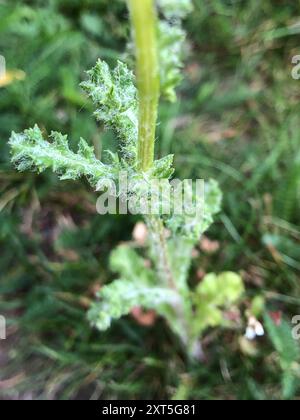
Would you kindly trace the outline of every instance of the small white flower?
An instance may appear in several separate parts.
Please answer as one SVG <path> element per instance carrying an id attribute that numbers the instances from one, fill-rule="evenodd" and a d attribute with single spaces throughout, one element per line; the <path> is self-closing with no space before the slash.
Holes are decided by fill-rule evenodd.
<path id="1" fill-rule="evenodd" d="M 249 341 L 253 341 L 256 337 L 260 337 L 264 336 L 265 333 L 263 325 L 254 317 L 250 317 L 248 322 L 248 326 L 246 330 L 245 336 Z"/>
<path id="2" fill-rule="evenodd" d="M 256 337 L 256 333 L 254 328 L 250 326 L 248 326 L 246 330 L 245 336 L 249 341 L 253 341 Z"/>

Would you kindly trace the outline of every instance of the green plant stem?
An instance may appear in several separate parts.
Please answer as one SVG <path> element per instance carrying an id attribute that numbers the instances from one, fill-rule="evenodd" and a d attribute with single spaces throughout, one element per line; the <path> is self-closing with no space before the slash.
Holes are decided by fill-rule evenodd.
<path id="1" fill-rule="evenodd" d="M 155 132 L 158 112 L 159 92 L 159 67 L 157 54 L 156 11 L 154 0 L 128 0 L 128 3 L 131 16 L 131 22 L 136 54 L 136 68 L 139 97 L 139 127 L 138 150 L 138 164 L 140 170 L 145 171 L 152 166 L 154 159 L 154 154 Z M 169 259 L 166 244 L 164 238 L 164 225 L 159 217 L 149 218 L 155 237 L 154 241 L 158 240 L 160 247 L 158 258 L 161 262 L 159 266 L 160 275 L 163 273 L 164 279 L 168 282 L 170 287 L 174 287 L 174 282 L 171 269 L 169 265 Z"/>
<path id="2" fill-rule="evenodd" d="M 179 302 L 173 309 L 177 315 L 177 321 L 180 326 L 180 330 L 179 334 L 184 345 L 189 350 L 191 347 L 191 340 L 190 321 L 192 318 L 192 309 L 189 301 L 185 300 L 190 298 L 184 295 L 178 287 L 171 264 L 168 245 L 165 235 L 166 234 L 164 225 L 162 219 L 157 216 L 148 216 L 147 222 L 150 233 L 150 238 L 153 257 L 156 263 L 156 268 L 158 276 L 161 282 L 177 293 L 179 298 Z"/>
<path id="3" fill-rule="evenodd" d="M 141 171 L 146 171 L 153 166 L 155 137 L 158 109 L 160 91 L 158 53 L 157 46 L 156 15 L 156 10 L 154 0 L 128 0 L 134 41 L 136 54 L 136 67 L 137 81 L 139 96 L 139 126 L 138 149 L 138 166 Z M 189 328 L 183 302 L 180 292 L 177 287 L 170 261 L 168 246 L 165 236 L 163 220 L 158 216 L 148 217 L 148 224 L 153 234 L 151 239 L 152 245 L 157 263 L 157 270 L 162 282 L 166 282 L 169 287 L 177 292 L 181 298 L 182 302 L 178 307 L 174 308 L 178 317 L 178 321 L 181 325 L 181 338 L 187 347 L 189 344 Z"/>
<path id="4" fill-rule="evenodd" d="M 177 290 L 176 284 L 174 280 L 169 256 L 168 247 L 165 236 L 165 229 L 162 221 L 160 217 L 156 216 L 149 216 L 147 219 L 147 224 L 149 228 L 151 234 L 152 250 L 153 256 L 156 262 L 156 266 L 158 274 L 162 282 L 167 284 L 171 289 Z"/>
<path id="5" fill-rule="evenodd" d="M 157 49 L 156 18 L 156 10 L 154 0 L 128 0 L 129 7 L 131 18 L 134 42 L 135 42 L 137 83 L 139 94 L 139 127 L 138 150 L 138 166 L 141 171 L 146 171 L 152 166 L 154 159 L 154 149 L 159 97 L 160 86 L 159 79 L 159 69 Z"/>

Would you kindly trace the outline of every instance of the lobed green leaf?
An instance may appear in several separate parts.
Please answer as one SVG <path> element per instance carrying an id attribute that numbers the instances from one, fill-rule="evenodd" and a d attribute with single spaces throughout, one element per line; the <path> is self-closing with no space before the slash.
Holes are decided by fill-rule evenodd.
<path id="1" fill-rule="evenodd" d="M 88 145 L 85 140 L 81 139 L 79 145 L 78 154 L 71 151 L 69 147 L 67 137 L 57 132 L 52 132 L 50 136 L 50 141 L 45 141 L 41 131 L 37 125 L 35 127 L 18 134 L 13 132 L 9 141 L 12 157 L 12 161 L 20 171 L 31 170 L 35 170 L 42 172 L 49 168 L 59 175 L 61 180 L 68 179 L 76 180 L 84 175 L 94 188 L 99 180 L 104 177 L 109 178 L 113 178 L 114 174 L 114 168 L 110 165 L 106 165 L 96 159 L 93 148 Z"/>
<path id="2" fill-rule="evenodd" d="M 137 90 L 135 86 L 135 79 L 133 73 L 129 70 L 125 64 L 119 61 L 115 69 L 111 71 L 107 63 L 99 59 L 95 67 L 88 71 L 88 80 L 80 84 L 96 106 L 95 116 L 97 120 L 103 122 L 106 127 L 115 131 L 122 143 L 123 158 L 131 164 L 136 161 L 138 132 L 138 111 Z"/>
<path id="3" fill-rule="evenodd" d="M 138 284 L 129 280 L 117 280 L 102 289 L 99 295 L 101 301 L 94 304 L 90 310 L 88 316 L 91 323 L 101 331 L 108 329 L 110 327 L 112 320 L 118 319 L 125 315 L 128 315 L 134 307 L 142 307 L 146 309 L 153 309 L 165 316 L 166 312 L 166 306 L 169 307 L 176 306 L 180 299 L 177 293 L 167 288 L 157 287 L 148 287 L 142 284 Z"/>

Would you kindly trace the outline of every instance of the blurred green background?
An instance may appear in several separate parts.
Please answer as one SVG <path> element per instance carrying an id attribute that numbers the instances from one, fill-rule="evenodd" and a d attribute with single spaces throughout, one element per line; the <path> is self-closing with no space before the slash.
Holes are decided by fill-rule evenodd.
<path id="1" fill-rule="evenodd" d="M 292 57 L 300 53 L 300 5 L 297 1 L 263 0 L 194 0 L 195 10 L 184 24 L 188 33 L 185 79 L 179 91 L 179 101 L 172 105 L 162 103 L 160 111 L 157 147 L 158 157 L 175 152 L 177 176 L 184 178 L 215 178 L 220 182 L 224 195 L 223 210 L 194 257 L 190 280 L 195 283 L 207 272 L 237 271 L 242 274 L 247 287 L 247 294 L 240 310 L 240 329 L 207 331 L 202 340 L 206 358 L 202 363 L 188 364 L 178 343 L 161 319 L 146 328 L 131 317 L 120 320 L 105 334 L 91 330 L 86 319 L 86 310 L 97 289 L 114 277 L 108 268 L 108 254 L 119 242 L 130 240 L 137 218 L 117 216 L 102 217 L 96 214 L 94 192 L 83 182 L 61 182 L 50 172 L 40 176 L 29 173 L 18 174 L 10 163 L 7 142 L 12 130 L 20 131 L 36 123 L 49 132 L 53 129 L 68 133 L 74 146 L 81 136 L 93 143 L 99 157 L 104 149 L 116 147 L 113 136 L 98 126 L 93 118 L 91 105 L 78 86 L 86 71 L 100 56 L 113 65 L 124 53 L 129 34 L 128 17 L 124 2 L 120 0 L 34 0 L 30 1 L 2 0 L 0 4 L 0 54 L 6 58 L 9 79 L 0 85 L 0 313 L 8 318 L 8 339 L 0 342 L 0 398 L 95 399 L 113 398 L 138 399 L 296 399 L 300 397 L 300 370 L 299 343 L 291 337 L 292 317 L 300 312 L 300 133 L 300 82 L 291 77 Z M 245 313 L 256 296 L 265 300 L 265 308 L 260 317 L 266 331 L 265 337 L 248 343 L 243 337 L 246 326 Z"/>

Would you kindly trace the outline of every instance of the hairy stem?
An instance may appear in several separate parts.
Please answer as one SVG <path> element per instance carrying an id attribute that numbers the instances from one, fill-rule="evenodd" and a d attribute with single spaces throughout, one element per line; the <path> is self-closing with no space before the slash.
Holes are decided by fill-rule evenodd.
<path id="1" fill-rule="evenodd" d="M 147 223 L 149 228 L 151 241 L 153 258 L 155 259 L 156 263 L 156 268 L 161 281 L 167 285 L 172 289 L 177 290 L 176 283 L 175 283 L 169 257 L 168 246 L 166 242 L 164 227 L 163 223 L 160 217 L 156 216 L 147 217 Z"/>
<path id="2" fill-rule="evenodd" d="M 131 23 L 135 45 L 136 57 L 136 67 L 139 96 L 139 127 L 138 150 L 138 161 L 140 170 L 145 171 L 152 166 L 154 159 L 154 154 L 155 132 L 158 110 L 159 94 L 159 67 L 157 54 L 156 11 L 154 0 L 128 0 L 128 3 L 131 16 Z M 152 241 L 160 243 L 159 258 L 160 262 L 158 270 L 168 282 L 170 286 L 174 284 L 170 267 L 167 248 L 164 237 L 164 229 L 162 221 L 159 217 L 148 218 L 155 236 Z"/>
<path id="3" fill-rule="evenodd" d="M 160 89 L 156 23 L 156 9 L 154 0 L 128 0 L 129 7 L 131 18 L 131 23 L 135 45 L 136 57 L 136 67 L 137 81 L 139 96 L 139 122 L 138 145 L 138 166 L 140 171 L 146 171 L 152 167 L 154 159 L 154 148 Z M 180 333 L 182 340 L 187 347 L 189 344 L 189 323 L 183 296 L 177 286 L 171 264 L 168 246 L 165 236 L 163 220 L 158 216 L 150 216 L 147 221 L 151 234 L 151 243 L 153 256 L 156 262 L 156 267 L 160 280 L 177 293 L 180 298 L 178 303 L 174 309 L 177 314 L 178 322 L 181 326 Z"/>
<path id="4" fill-rule="evenodd" d="M 158 275 L 162 283 L 172 290 L 177 293 L 179 298 L 177 304 L 172 306 L 177 316 L 177 321 L 180 326 L 180 330 L 179 334 L 183 343 L 186 347 L 190 347 L 190 332 L 189 319 L 192 319 L 191 312 L 190 302 L 185 300 L 189 298 L 180 292 L 181 291 L 177 284 L 171 263 L 167 241 L 165 235 L 165 229 L 161 218 L 154 216 L 147 218 L 147 223 L 149 228 L 152 252 L 152 255 L 155 261 Z"/>
<path id="5" fill-rule="evenodd" d="M 134 42 L 135 42 L 137 83 L 139 94 L 139 125 L 138 148 L 138 163 L 140 171 L 146 171 L 152 166 L 154 158 L 154 148 L 159 96 L 159 69 L 157 49 L 156 28 L 156 10 L 154 0 L 128 0 L 129 7 L 131 18 Z"/>

